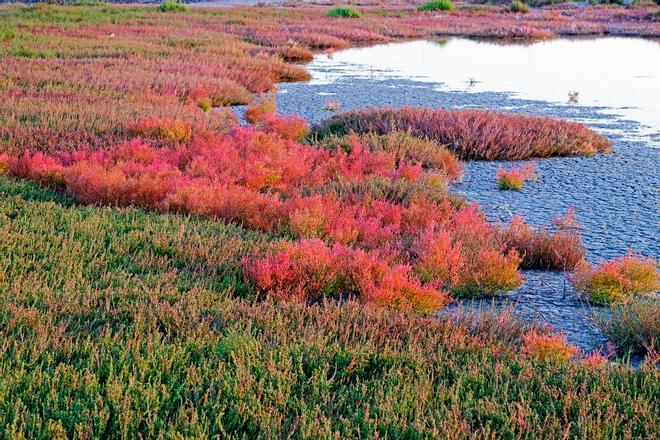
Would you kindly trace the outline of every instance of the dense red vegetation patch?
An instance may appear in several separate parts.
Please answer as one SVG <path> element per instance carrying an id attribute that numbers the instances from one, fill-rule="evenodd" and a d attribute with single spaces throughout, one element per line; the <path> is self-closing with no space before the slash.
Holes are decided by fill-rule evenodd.
<path id="1" fill-rule="evenodd" d="M 293 139 L 304 135 L 305 123 L 296 117 L 285 118 L 264 112 L 253 118 L 254 127 L 235 127 L 225 133 L 203 130 L 175 120 L 161 119 L 140 120 L 131 125 L 132 132 L 143 136 L 109 149 L 23 153 L 3 158 L 3 167 L 11 176 L 30 179 L 70 194 L 82 203 L 121 206 L 139 206 L 163 212 L 182 212 L 239 223 L 247 227 L 302 241 L 263 259 L 245 262 L 246 276 L 261 291 L 273 291 L 276 296 L 311 300 L 355 294 L 369 303 L 408 305 L 426 312 L 445 303 L 447 291 L 459 296 L 492 295 L 515 288 L 522 282 L 519 265 L 547 268 L 567 267 L 563 253 L 580 252 L 579 236 L 573 234 L 567 246 L 562 235 L 533 230 L 519 220 L 507 228 L 488 223 L 474 205 L 466 205 L 461 198 L 446 192 L 447 183 L 456 177 L 455 159 L 433 142 L 416 142 L 400 134 L 391 139 L 351 137 L 342 141 L 343 148 L 302 145 Z M 328 265 L 319 270 L 310 255 L 310 250 L 327 255 Z"/>
<path id="2" fill-rule="evenodd" d="M 366 133 L 387 134 L 394 130 L 406 131 L 415 136 L 432 139 L 444 145 L 463 159 L 508 160 L 517 160 L 537 157 L 587 155 L 609 151 L 610 145 L 608 140 L 582 124 L 554 118 L 503 113 L 480 110 L 451 110 L 416 108 L 407 107 L 400 109 L 389 108 L 357 110 L 336 115 L 314 128 L 314 134 L 320 138 L 330 135 L 345 135 L 351 133 Z"/>
<path id="3" fill-rule="evenodd" d="M 394 306 L 400 308 L 410 308 L 427 313 L 433 312 L 445 305 L 449 299 L 447 294 L 429 285 L 424 286 L 419 280 L 411 274 L 410 267 L 402 264 L 389 264 L 379 255 L 337 244 L 330 247 L 319 240 L 302 240 L 277 253 L 254 259 L 244 259 L 244 266 L 247 277 L 255 283 L 259 292 L 287 299 L 301 299 L 307 301 L 320 301 L 327 298 L 346 299 L 357 297 L 366 302 L 384 306 Z"/>

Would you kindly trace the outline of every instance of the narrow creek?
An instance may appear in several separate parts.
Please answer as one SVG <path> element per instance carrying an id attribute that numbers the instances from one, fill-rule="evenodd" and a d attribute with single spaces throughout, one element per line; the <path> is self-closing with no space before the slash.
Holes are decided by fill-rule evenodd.
<path id="1" fill-rule="evenodd" d="M 351 49 L 318 56 L 308 67 L 314 79 L 307 83 L 282 84 L 278 91 L 278 108 L 281 114 L 298 114 L 315 123 L 329 117 L 333 113 L 323 109 L 329 101 L 340 103 L 342 110 L 386 106 L 417 106 L 441 108 L 482 108 L 558 117 L 583 122 L 612 139 L 613 153 L 591 157 L 554 158 L 537 161 L 541 176 L 538 181 L 527 184 L 521 192 L 499 191 L 495 183 L 495 175 L 502 162 L 473 161 L 465 164 L 465 178 L 452 189 L 478 203 L 491 221 L 507 221 L 514 215 L 523 215 L 531 225 L 548 225 L 552 216 L 563 214 L 570 206 L 575 209 L 581 226 L 580 231 L 591 263 L 619 256 L 631 249 L 659 259 L 660 191 L 660 86 L 660 42 L 631 38 L 563 39 L 531 44 L 501 44 L 450 37 L 439 42 L 417 41 Z M 585 350 L 594 350 L 607 341 L 593 321 L 593 316 L 606 310 L 593 308 L 580 299 L 562 272 L 525 271 L 526 280 L 522 287 L 503 297 L 476 301 L 481 306 L 513 304 L 523 316 L 542 321 L 567 334 L 567 339 Z M 579 91 L 577 102 L 568 102 L 568 93 Z"/>

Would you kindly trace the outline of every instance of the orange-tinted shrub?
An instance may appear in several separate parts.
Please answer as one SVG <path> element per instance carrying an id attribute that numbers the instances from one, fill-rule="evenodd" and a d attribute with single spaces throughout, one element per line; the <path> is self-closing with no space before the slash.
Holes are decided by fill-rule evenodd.
<path id="1" fill-rule="evenodd" d="M 294 115 L 292 116 L 281 116 L 268 114 L 264 114 L 256 123 L 257 127 L 262 130 L 271 133 L 275 133 L 285 139 L 300 141 L 306 137 L 309 132 L 309 127 L 306 121 L 302 118 Z"/>
<path id="2" fill-rule="evenodd" d="M 429 229 L 419 237 L 413 248 L 416 258 L 414 270 L 423 282 L 438 282 L 444 285 L 454 285 L 458 284 L 461 272 L 465 263 L 464 258 L 461 252 L 462 248 L 460 242 L 454 244 L 451 235 L 448 231 L 440 231 L 436 233 L 433 229 Z"/>
<path id="3" fill-rule="evenodd" d="M 10 163 L 10 159 L 8 154 L 4 153 L 0 153 L 0 174 L 2 174 L 6 172 L 8 168 Z"/>
<path id="4" fill-rule="evenodd" d="M 566 342 L 565 335 L 560 333 L 552 335 L 540 334 L 534 331 L 531 331 L 523 336 L 523 345 L 522 349 L 523 353 L 535 358 L 540 361 L 545 362 L 563 362 L 569 360 L 578 353 L 577 348 Z"/>
<path id="5" fill-rule="evenodd" d="M 461 275 L 459 283 L 454 289 L 454 293 L 459 296 L 466 297 L 470 297 L 486 295 L 493 295 L 510 290 L 520 286 L 523 280 L 522 275 L 517 271 L 520 263 L 520 257 L 514 249 L 505 254 L 497 250 L 481 249 L 474 256 L 466 266 Z"/>
<path id="6" fill-rule="evenodd" d="M 644 257 L 631 253 L 624 256 L 610 261 L 604 261 L 596 269 L 584 261 L 577 265 L 571 280 L 577 290 L 583 292 L 589 301 L 595 304 L 603 305 L 627 302 L 635 295 L 648 295 L 660 289 L 660 277 L 657 270 L 658 264 L 655 259 Z"/>
<path id="7" fill-rule="evenodd" d="M 524 180 L 522 176 L 518 170 L 514 168 L 508 171 L 501 168 L 497 169 L 497 182 L 499 189 L 506 190 L 521 190 L 524 184 Z"/>

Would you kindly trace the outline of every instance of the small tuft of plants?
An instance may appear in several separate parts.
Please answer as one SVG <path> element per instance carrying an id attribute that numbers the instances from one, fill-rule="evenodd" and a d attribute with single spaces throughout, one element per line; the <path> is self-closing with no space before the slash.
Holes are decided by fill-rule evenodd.
<path id="1" fill-rule="evenodd" d="M 522 259 L 520 267 L 524 269 L 553 270 L 573 270 L 583 259 L 586 252 L 582 244 L 573 210 L 569 209 L 565 216 L 553 219 L 554 231 L 550 232 L 544 228 L 535 228 L 525 223 L 523 217 L 514 217 L 508 225 L 500 230 L 500 238 L 507 249 L 514 249 L 519 253 Z"/>
<path id="2" fill-rule="evenodd" d="M 510 10 L 511 12 L 516 13 L 528 13 L 529 11 L 529 6 L 525 3 L 519 0 L 515 0 L 511 3 Z"/>
<path id="3" fill-rule="evenodd" d="M 425 4 L 418 8 L 419 11 L 449 11 L 454 9 L 454 4 L 449 0 L 430 0 Z"/>
<path id="4" fill-rule="evenodd" d="M 538 179 L 537 167 L 535 162 L 530 162 L 532 163 L 522 165 L 519 169 L 514 167 L 508 170 L 501 168 L 497 169 L 497 185 L 500 190 L 511 190 L 518 191 L 522 189 L 525 181 L 534 180 Z"/>
<path id="5" fill-rule="evenodd" d="M 356 9 L 349 6 L 337 6 L 327 11 L 326 15 L 329 17 L 353 18 L 360 18 L 362 15 L 360 11 Z"/>
<path id="6" fill-rule="evenodd" d="M 165 0 L 158 6 L 158 10 L 162 12 L 186 12 L 189 8 L 184 4 L 178 1 L 174 0 Z"/>
<path id="7" fill-rule="evenodd" d="M 637 354 L 643 354 L 660 351 L 660 298 L 640 298 L 625 304 L 618 305 L 612 308 L 609 315 L 597 317 L 596 322 L 616 348 L 620 354 L 632 353 Z"/>
<path id="8" fill-rule="evenodd" d="M 339 102 L 335 101 L 325 101 L 322 110 L 329 111 L 336 111 L 340 109 L 341 108 L 341 104 Z"/>
<path id="9" fill-rule="evenodd" d="M 660 277 L 657 270 L 658 264 L 655 259 L 642 257 L 631 252 L 624 256 L 610 261 L 605 261 L 595 268 L 585 261 L 580 262 L 577 266 L 571 280 L 576 289 L 584 294 L 588 301 L 597 305 L 604 305 L 619 304 L 628 302 L 635 296 L 647 296 L 657 291 L 660 286 Z"/>

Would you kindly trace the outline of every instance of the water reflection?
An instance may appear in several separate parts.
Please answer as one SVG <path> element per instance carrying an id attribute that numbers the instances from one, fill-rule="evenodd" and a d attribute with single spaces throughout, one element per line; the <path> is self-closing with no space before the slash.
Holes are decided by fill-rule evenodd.
<path id="1" fill-rule="evenodd" d="M 310 67 L 315 83 L 329 83 L 346 76 L 378 79 L 402 78 L 438 83 L 441 89 L 480 92 L 512 92 L 516 97 L 574 105 L 606 107 L 607 111 L 641 123 L 640 133 L 657 136 L 660 132 L 660 44 L 656 41 L 634 38 L 612 38 L 591 39 L 561 39 L 537 42 L 533 44 L 503 44 L 499 42 L 452 38 L 435 41 L 417 41 L 348 49 L 317 57 Z"/>

